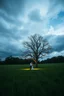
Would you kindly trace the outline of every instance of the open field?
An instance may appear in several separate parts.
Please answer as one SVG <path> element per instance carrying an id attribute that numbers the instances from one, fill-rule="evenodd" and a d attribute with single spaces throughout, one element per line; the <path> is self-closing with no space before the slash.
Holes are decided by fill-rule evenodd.
<path id="1" fill-rule="evenodd" d="M 0 65 L 0 96 L 64 96 L 64 64 L 39 64 L 39 70 L 26 70 L 24 69 L 29 69 L 29 65 Z"/>

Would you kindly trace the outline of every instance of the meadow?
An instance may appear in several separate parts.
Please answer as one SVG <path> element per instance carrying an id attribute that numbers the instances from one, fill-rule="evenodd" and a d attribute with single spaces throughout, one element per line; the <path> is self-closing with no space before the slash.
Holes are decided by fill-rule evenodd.
<path id="1" fill-rule="evenodd" d="M 29 65 L 0 65 L 0 96 L 64 96 L 64 64 L 39 64 L 38 67 L 39 65 L 38 69 L 39 68 L 38 70 L 29 70 Z M 26 69 L 28 70 L 25 70 Z"/>

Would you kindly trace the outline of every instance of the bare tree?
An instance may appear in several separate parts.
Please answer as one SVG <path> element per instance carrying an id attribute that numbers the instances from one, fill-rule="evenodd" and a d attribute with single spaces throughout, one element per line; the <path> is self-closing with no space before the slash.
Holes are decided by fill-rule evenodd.
<path id="1" fill-rule="evenodd" d="M 38 62 L 40 58 L 44 58 L 42 57 L 44 56 L 50 52 L 51 47 L 47 41 L 48 40 L 43 39 L 43 37 L 38 34 L 34 34 L 36 35 L 31 35 L 28 39 L 28 41 L 24 41 L 23 44 L 26 49 L 24 53 L 24 54 L 27 58 L 28 56 L 34 60 L 36 64 L 36 67 L 38 67 Z"/>

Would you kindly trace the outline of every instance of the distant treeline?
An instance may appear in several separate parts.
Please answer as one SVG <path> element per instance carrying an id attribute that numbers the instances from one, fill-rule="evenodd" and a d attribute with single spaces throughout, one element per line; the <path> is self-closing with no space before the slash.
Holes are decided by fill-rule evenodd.
<path id="1" fill-rule="evenodd" d="M 31 62 L 35 63 L 30 59 L 21 59 L 17 57 L 13 57 L 11 56 L 9 57 L 8 57 L 3 61 L 0 60 L 0 66 L 2 64 L 6 65 L 4 64 L 9 64 L 7 65 L 12 64 L 10 65 L 17 64 L 29 64 Z M 42 64 L 45 63 L 64 63 L 64 57 L 62 56 L 57 56 L 59 57 L 54 57 L 50 59 L 44 60 L 42 60 L 41 62 L 37 62 Z"/>
<path id="2" fill-rule="evenodd" d="M 12 64 L 10 65 L 15 64 L 28 64 L 33 61 L 30 59 L 21 59 L 17 57 L 15 57 L 9 56 L 11 57 L 7 57 L 4 61 L 0 61 L 0 64 Z"/>
<path id="3" fill-rule="evenodd" d="M 63 56 L 59 56 L 57 57 L 53 57 L 53 58 L 42 61 L 40 62 L 43 63 L 64 63 L 64 57 Z"/>

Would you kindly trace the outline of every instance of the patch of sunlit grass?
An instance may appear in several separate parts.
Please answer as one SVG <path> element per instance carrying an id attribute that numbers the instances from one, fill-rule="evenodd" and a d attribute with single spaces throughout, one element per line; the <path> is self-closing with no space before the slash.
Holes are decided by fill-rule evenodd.
<path id="1" fill-rule="evenodd" d="M 35 68 L 32 70 L 42 70 L 42 68 Z M 23 68 L 25 69 L 20 69 L 23 70 L 30 70 L 30 68 Z"/>

